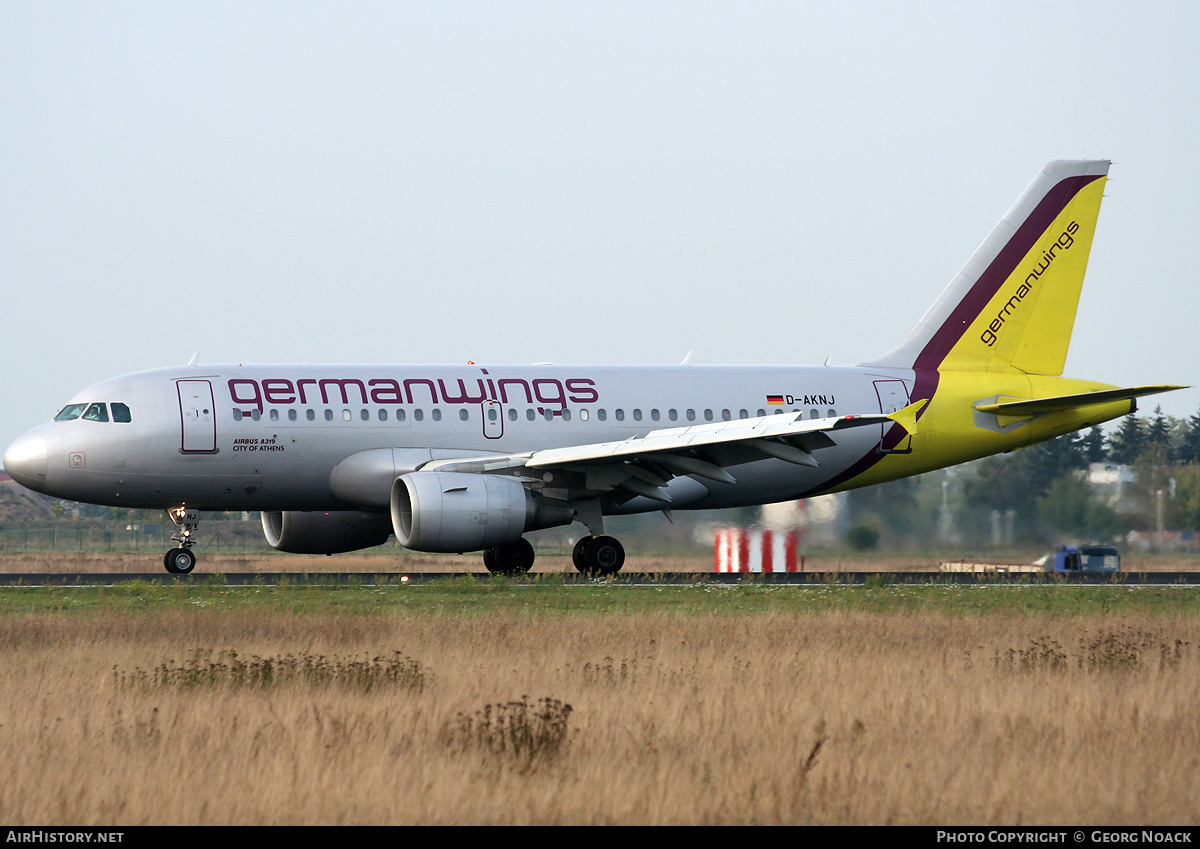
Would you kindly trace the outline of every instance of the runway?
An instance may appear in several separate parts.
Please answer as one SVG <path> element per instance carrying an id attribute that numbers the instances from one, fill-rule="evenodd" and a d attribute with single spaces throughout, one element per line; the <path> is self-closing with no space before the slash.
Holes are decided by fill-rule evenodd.
<path id="1" fill-rule="evenodd" d="M 599 578 L 564 572 L 536 573 L 514 576 L 494 576 L 483 572 L 437 573 L 382 572 L 302 573 L 261 572 L 249 573 L 193 573 L 185 576 L 156 571 L 152 573 L 14 573 L 0 574 L 0 587 L 98 587 L 140 582 L 166 585 L 241 586 L 403 586 L 469 578 L 482 582 L 501 581 L 514 587 L 546 585 L 591 586 L 685 586 L 689 585 L 730 586 L 861 587 L 912 586 L 1010 586 L 1027 587 L 1068 585 L 1145 587 L 1178 586 L 1200 586 L 1200 572 L 1167 572 L 1103 574 L 1053 574 L 1049 573 L 993 574 L 914 572 L 766 573 L 706 573 L 630 572 Z"/>

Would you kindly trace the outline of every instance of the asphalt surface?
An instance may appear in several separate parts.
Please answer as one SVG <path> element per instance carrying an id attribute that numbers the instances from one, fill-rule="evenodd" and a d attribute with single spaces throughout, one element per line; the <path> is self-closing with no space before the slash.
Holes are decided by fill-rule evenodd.
<path id="1" fill-rule="evenodd" d="M 936 585 L 1033 586 L 1045 585 L 1117 586 L 1200 586 L 1200 572 L 1168 572 L 1101 574 L 1056 574 L 1038 573 L 992 574 L 914 572 L 768 573 L 620 573 L 612 577 L 595 578 L 573 573 L 533 573 L 525 575 L 496 577 L 518 586 L 551 582 L 568 585 L 610 584 L 631 586 L 704 585 L 839 586 Z M 28 573 L 0 574 L 0 586 L 110 586 L 137 581 L 164 584 L 195 584 L 229 586 L 275 586 L 281 584 L 313 586 L 382 586 L 426 583 L 468 577 L 484 582 L 494 579 L 486 573 L 417 573 L 395 572 L 356 573 L 279 573 L 271 572 L 231 574 L 197 572 L 187 575 L 173 575 L 165 572 L 112 574 Z"/>

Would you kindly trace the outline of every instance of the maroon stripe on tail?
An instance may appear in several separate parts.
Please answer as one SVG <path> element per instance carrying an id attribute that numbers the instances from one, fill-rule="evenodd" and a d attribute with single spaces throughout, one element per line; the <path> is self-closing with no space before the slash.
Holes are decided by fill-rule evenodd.
<path id="1" fill-rule="evenodd" d="M 994 296 L 1039 238 L 1064 209 L 1085 186 L 1104 175 L 1072 177 L 1061 181 L 1048 191 L 1031 214 L 1024 221 L 917 357 L 913 367 L 917 369 L 937 369 L 969 326 Z"/>
<path id="2" fill-rule="evenodd" d="M 916 376 L 910 400 L 933 399 L 940 377 L 937 370 L 978 314 L 982 311 L 1043 233 L 1083 188 L 1104 175 L 1087 175 L 1064 179 L 1050 189 L 1009 240 L 918 355 L 913 366 Z M 855 477 L 873 466 L 886 456 L 872 449 L 849 468 L 801 497 L 825 492 Z M 881 445 L 885 450 L 893 448 L 907 435 L 902 427 L 891 427 Z M 917 416 L 918 421 L 932 405 L 927 405 Z"/>

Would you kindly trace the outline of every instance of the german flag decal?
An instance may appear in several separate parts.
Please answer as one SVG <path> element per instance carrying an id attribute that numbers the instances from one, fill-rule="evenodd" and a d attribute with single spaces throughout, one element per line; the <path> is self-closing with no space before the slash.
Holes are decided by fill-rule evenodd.
<path id="1" fill-rule="evenodd" d="M 768 395 L 766 397 L 768 405 L 782 405 L 785 403 L 783 395 Z"/>

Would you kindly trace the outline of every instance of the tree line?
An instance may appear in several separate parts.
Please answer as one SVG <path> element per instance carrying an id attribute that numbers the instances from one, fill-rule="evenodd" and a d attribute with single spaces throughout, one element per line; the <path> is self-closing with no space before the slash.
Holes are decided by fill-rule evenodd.
<path id="1" fill-rule="evenodd" d="M 1200 531 L 1200 411 L 1184 420 L 1166 416 L 1158 406 L 1151 415 L 1129 414 L 1107 433 L 1100 426 L 948 469 L 848 493 L 851 528 L 872 527 L 881 543 L 928 545 L 928 541 L 984 543 L 998 539 L 1015 543 L 1056 543 L 1060 541 L 1103 542 L 1117 540 L 1130 531 Z M 1088 470 L 1099 468 L 1098 482 L 1089 481 Z"/>

